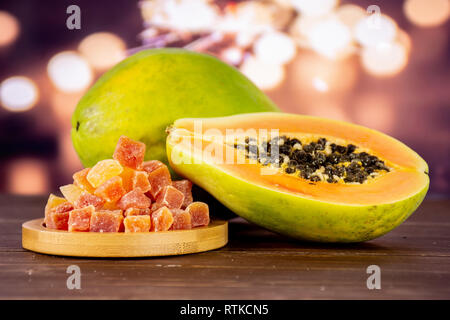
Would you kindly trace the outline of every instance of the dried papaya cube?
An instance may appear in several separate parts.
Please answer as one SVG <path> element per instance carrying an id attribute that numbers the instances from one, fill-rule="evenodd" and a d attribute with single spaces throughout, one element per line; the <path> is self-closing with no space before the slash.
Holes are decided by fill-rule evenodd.
<path id="1" fill-rule="evenodd" d="M 142 209 L 136 208 L 128 208 L 124 213 L 124 215 L 125 217 L 130 216 L 145 215 L 149 215 L 150 217 L 151 212 L 149 208 Z"/>
<path id="2" fill-rule="evenodd" d="M 117 207 L 123 210 L 127 210 L 129 208 L 137 208 L 142 209 L 149 208 L 151 204 L 151 199 L 146 196 L 145 195 L 139 188 L 138 188 L 129 192 L 122 197 L 117 203 Z"/>
<path id="3" fill-rule="evenodd" d="M 156 201 L 159 207 L 167 206 L 170 209 L 180 209 L 184 201 L 184 194 L 173 186 L 166 186 L 158 195 Z"/>
<path id="4" fill-rule="evenodd" d="M 151 187 L 150 191 L 149 192 L 153 199 L 156 199 L 157 196 L 166 186 L 171 185 L 171 178 L 170 173 L 167 167 L 167 166 L 164 165 L 154 170 L 148 174 L 148 179 L 150 183 Z"/>
<path id="5" fill-rule="evenodd" d="M 106 201 L 102 198 L 95 195 L 93 195 L 87 192 L 83 192 L 80 197 L 76 200 L 74 204 L 75 208 L 81 208 L 85 207 L 89 205 L 93 205 L 95 208 L 97 210 L 102 208 L 105 202 Z"/>
<path id="6" fill-rule="evenodd" d="M 148 173 L 150 173 L 155 170 L 165 165 L 164 163 L 158 160 L 151 160 L 143 163 L 142 169 Z"/>
<path id="7" fill-rule="evenodd" d="M 149 215 L 136 215 L 132 216 L 127 216 L 124 220 L 125 233 L 126 232 L 148 232 L 150 231 L 151 223 L 151 219 Z"/>
<path id="8" fill-rule="evenodd" d="M 122 172 L 120 175 L 121 179 L 122 177 L 122 182 L 124 189 L 128 192 L 132 190 L 133 190 L 133 178 L 136 171 L 136 170 L 126 167 L 124 167 Z"/>
<path id="9" fill-rule="evenodd" d="M 67 202 L 67 200 L 61 197 L 55 196 L 54 194 L 50 194 L 46 205 L 45 208 L 45 215 L 44 222 L 47 224 L 46 220 L 51 210 L 59 205 Z"/>
<path id="10" fill-rule="evenodd" d="M 96 190 L 95 189 L 90 183 L 87 179 L 87 176 L 90 170 L 90 168 L 86 168 L 73 174 L 74 185 L 75 184 L 76 185 L 85 191 L 92 193 Z"/>
<path id="11" fill-rule="evenodd" d="M 75 209 L 69 212 L 68 231 L 89 231 L 91 218 L 95 211 L 95 209 L 93 205 L 89 205 L 89 206 L 83 208 Z"/>
<path id="12" fill-rule="evenodd" d="M 66 200 L 73 204 L 76 202 L 83 192 L 83 190 L 79 187 L 73 184 L 67 184 L 69 185 L 62 186 L 61 185 L 60 190 Z"/>
<path id="13" fill-rule="evenodd" d="M 172 209 L 171 211 L 174 219 L 173 223 L 171 227 L 171 230 L 187 230 L 192 228 L 191 215 L 187 212 L 185 210 L 179 209 Z"/>
<path id="14" fill-rule="evenodd" d="M 186 208 L 186 212 L 188 212 L 191 216 L 192 227 L 206 226 L 208 225 L 210 221 L 209 212 L 209 208 L 207 204 L 202 202 L 193 202 Z"/>
<path id="15" fill-rule="evenodd" d="M 46 222 L 46 227 L 50 229 L 65 230 L 67 231 L 68 229 L 69 211 L 63 212 L 57 212 L 53 210 L 52 210 L 48 217 L 47 221 Z"/>
<path id="16" fill-rule="evenodd" d="M 192 182 L 186 179 L 185 180 L 173 181 L 171 185 L 180 191 L 184 194 L 184 201 L 181 207 L 185 209 L 187 206 L 193 202 L 192 189 Z"/>
<path id="17" fill-rule="evenodd" d="M 152 222 L 151 227 L 151 231 L 165 231 L 169 230 L 172 225 L 174 220 L 171 211 L 167 207 L 163 207 L 152 213 L 151 218 Z"/>
<path id="18" fill-rule="evenodd" d="M 102 198 L 108 202 L 114 202 L 119 200 L 126 192 L 122 185 L 122 178 L 119 176 L 115 176 L 106 181 L 98 187 L 97 188 L 94 193 L 97 196 Z"/>
<path id="19" fill-rule="evenodd" d="M 118 209 L 117 205 L 117 201 L 113 202 L 110 202 L 106 201 L 102 207 L 101 209 L 104 210 L 116 210 Z"/>
<path id="20" fill-rule="evenodd" d="M 113 159 L 119 161 L 121 165 L 135 169 L 139 169 L 142 168 L 142 164 L 144 160 L 146 145 L 141 142 L 135 141 L 125 136 L 120 137 L 113 155 Z"/>
<path id="21" fill-rule="evenodd" d="M 69 212 L 74 209 L 72 204 L 65 200 L 66 201 L 51 209 L 47 215 L 45 220 L 45 224 L 47 228 L 62 230 L 68 230 Z"/>
<path id="22" fill-rule="evenodd" d="M 150 191 L 151 187 L 150 183 L 148 179 L 148 175 L 149 174 L 144 171 L 135 171 L 133 176 L 132 183 L 132 188 L 134 189 L 139 188 L 145 193 L 149 191 Z"/>
<path id="23" fill-rule="evenodd" d="M 121 174 L 123 169 L 119 162 L 111 159 L 106 159 L 108 160 L 103 160 L 98 162 L 95 166 L 91 168 L 87 174 L 87 179 L 90 184 L 95 188 L 99 187 L 103 183 L 111 178 Z"/>
<path id="24" fill-rule="evenodd" d="M 90 232 L 119 232 L 123 223 L 123 216 L 121 210 L 100 210 L 92 214 L 90 226 Z"/>

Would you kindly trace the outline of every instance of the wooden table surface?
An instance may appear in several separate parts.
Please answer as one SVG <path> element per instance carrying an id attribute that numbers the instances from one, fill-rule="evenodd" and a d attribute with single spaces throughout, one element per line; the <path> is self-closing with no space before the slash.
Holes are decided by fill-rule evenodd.
<path id="1" fill-rule="evenodd" d="M 272 233 L 250 224 L 239 218 L 230 221 L 229 244 L 222 249 L 193 255 L 138 259 L 86 259 L 50 256 L 27 251 L 21 248 L 21 224 L 25 221 L 43 216 L 46 197 L 32 197 L 0 195 L 0 299 L 54 299 L 73 298 L 98 299 L 303 299 L 450 299 L 450 200 L 426 200 L 416 212 L 402 225 L 392 232 L 378 239 L 366 243 L 347 245 L 329 245 L 297 242 Z M 378 265 L 381 270 L 381 290 L 368 290 L 366 283 L 369 274 L 365 271 L 369 265 Z M 81 268 L 81 289 L 68 290 L 66 282 L 68 277 L 67 267 L 75 264 Z"/>

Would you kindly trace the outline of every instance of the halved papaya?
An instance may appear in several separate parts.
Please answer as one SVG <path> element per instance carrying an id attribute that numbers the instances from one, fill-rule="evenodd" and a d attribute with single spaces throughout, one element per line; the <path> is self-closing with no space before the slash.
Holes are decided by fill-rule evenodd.
<path id="1" fill-rule="evenodd" d="M 428 166 L 420 156 L 401 142 L 380 132 L 354 124 L 315 117 L 282 113 L 253 113 L 219 118 L 195 119 L 179 119 L 170 127 L 166 145 L 169 161 L 173 169 L 207 191 L 235 213 L 252 222 L 273 231 L 300 239 L 323 242 L 359 242 L 374 239 L 390 231 L 402 223 L 420 205 L 429 187 Z"/>

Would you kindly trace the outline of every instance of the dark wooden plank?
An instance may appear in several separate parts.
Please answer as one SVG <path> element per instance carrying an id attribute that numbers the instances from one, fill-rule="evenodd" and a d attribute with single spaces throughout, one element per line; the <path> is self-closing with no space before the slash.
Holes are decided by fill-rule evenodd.
<path id="1" fill-rule="evenodd" d="M 438 298 L 449 297 L 450 269 L 450 260 L 436 257 L 389 256 L 330 256 L 279 254 L 274 257 L 263 253 L 241 252 L 227 253 L 220 250 L 191 256 L 130 260 L 101 260 L 62 258 L 56 258 L 38 254 L 17 252 L 0 254 L 2 273 L 0 298 L 57 298 L 69 296 L 92 298 L 197 299 L 266 299 L 355 298 Z M 66 268 L 73 264 L 78 265 L 82 271 L 81 290 L 68 290 L 66 286 Z M 381 290 L 368 290 L 366 286 L 367 275 L 366 268 L 373 263 L 381 267 Z"/>
<path id="2" fill-rule="evenodd" d="M 0 299 L 30 298 L 90 298 L 199 299 L 310 299 L 337 298 L 341 299 L 366 298 L 437 299 L 450 298 L 450 239 L 448 214 L 450 206 L 450 201 L 425 201 L 418 211 L 401 226 L 389 234 L 370 242 L 350 245 L 329 245 L 298 242 L 264 230 L 239 219 L 234 219 L 230 224 L 230 244 L 222 249 L 204 253 L 184 256 L 141 259 L 85 259 L 50 256 L 32 253 L 22 249 L 20 227 L 23 221 L 42 216 L 45 197 L 2 196 L 0 198 Z M 66 268 L 72 264 L 79 265 L 82 273 L 82 290 L 69 290 L 66 286 Z M 368 290 L 366 286 L 367 277 L 366 268 L 373 264 L 380 266 L 382 290 Z"/>

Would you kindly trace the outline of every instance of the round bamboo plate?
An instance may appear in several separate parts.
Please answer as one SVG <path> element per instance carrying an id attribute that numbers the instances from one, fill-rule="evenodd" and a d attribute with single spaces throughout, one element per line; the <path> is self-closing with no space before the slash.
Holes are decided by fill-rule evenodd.
<path id="1" fill-rule="evenodd" d="M 202 252 L 219 248 L 225 246 L 228 241 L 228 225 L 227 221 L 214 220 L 206 227 L 200 227 L 189 230 L 184 230 L 160 232 L 130 233 L 105 233 L 83 232 L 72 232 L 48 229 L 43 226 L 43 218 L 25 222 L 22 226 L 22 244 L 23 248 L 36 252 L 55 255 L 85 257 L 143 257 L 177 255 Z"/>

